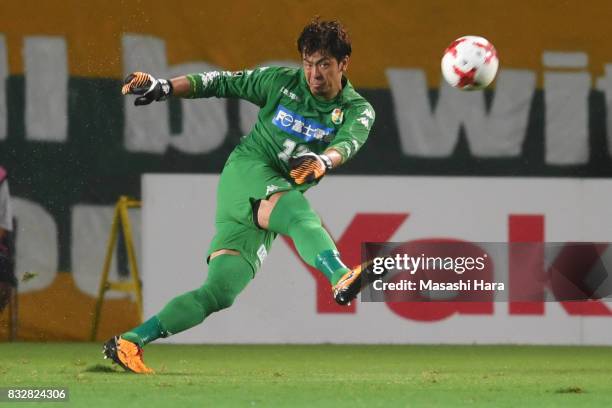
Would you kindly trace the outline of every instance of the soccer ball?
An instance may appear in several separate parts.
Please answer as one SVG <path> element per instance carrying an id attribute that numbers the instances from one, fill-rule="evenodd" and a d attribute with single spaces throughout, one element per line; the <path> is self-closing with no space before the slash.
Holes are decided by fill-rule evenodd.
<path id="1" fill-rule="evenodd" d="M 465 36 L 459 38 L 451 43 L 445 50 L 441 63 L 442 74 L 446 81 L 453 87 L 463 90 L 478 90 L 487 87 L 494 79 L 498 70 L 499 62 L 496 51 L 492 43 L 482 37 L 476 36 Z"/>

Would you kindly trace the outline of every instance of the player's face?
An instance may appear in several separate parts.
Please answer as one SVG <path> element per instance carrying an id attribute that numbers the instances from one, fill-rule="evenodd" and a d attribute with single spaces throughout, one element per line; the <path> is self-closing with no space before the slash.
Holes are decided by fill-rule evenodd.
<path id="1" fill-rule="evenodd" d="M 346 70 L 348 63 L 348 57 L 339 62 L 333 57 L 322 54 L 319 50 L 309 55 L 303 55 L 303 68 L 308 85 L 312 94 L 317 96 L 321 96 L 327 99 L 332 99 L 340 92 L 342 85 L 342 75 Z"/>

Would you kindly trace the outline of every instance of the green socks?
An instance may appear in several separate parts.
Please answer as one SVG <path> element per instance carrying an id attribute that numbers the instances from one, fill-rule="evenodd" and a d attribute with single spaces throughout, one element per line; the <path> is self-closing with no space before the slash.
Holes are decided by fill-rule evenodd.
<path id="1" fill-rule="evenodd" d="M 122 334 L 121 337 L 126 340 L 138 344 L 141 348 L 146 344 L 159 338 L 167 336 L 167 332 L 162 329 L 160 322 L 156 315 L 144 322 L 144 323 L 128 332 Z"/>
<path id="2" fill-rule="evenodd" d="M 224 254 L 214 257 L 209 264 L 209 270 L 207 279 L 203 286 L 195 290 L 183 294 L 171 300 L 158 314 L 137 327 L 125 333 L 121 337 L 142 346 L 160 337 L 165 337 L 186 330 L 199 324 L 210 314 L 228 307 L 233 303 L 235 298 L 247 285 L 253 277 L 253 271 L 251 267 L 242 256 Z"/>
<path id="3" fill-rule="evenodd" d="M 315 262 L 315 267 L 325 275 L 330 281 L 333 286 L 350 270 L 342 262 L 339 257 L 339 252 L 336 250 L 326 250 L 317 255 Z"/>

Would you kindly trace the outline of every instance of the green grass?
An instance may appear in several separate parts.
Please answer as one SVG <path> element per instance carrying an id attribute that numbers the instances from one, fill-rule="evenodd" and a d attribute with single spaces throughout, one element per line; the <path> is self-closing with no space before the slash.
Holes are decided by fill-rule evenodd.
<path id="1" fill-rule="evenodd" d="M 70 402 L 51 406 L 104 407 L 124 408 L 129 407 L 335 407 L 511 407 L 610 406 L 612 399 L 612 348 L 602 347 L 447 346 L 348 346 L 328 345 L 306 346 L 185 346 L 151 345 L 146 348 L 146 363 L 158 371 L 156 375 L 142 376 L 125 373 L 102 359 L 100 344 L 83 343 L 65 344 L 0 343 L 0 387 L 64 386 L 70 389 Z M 23 408 L 40 404 L 18 404 Z"/>

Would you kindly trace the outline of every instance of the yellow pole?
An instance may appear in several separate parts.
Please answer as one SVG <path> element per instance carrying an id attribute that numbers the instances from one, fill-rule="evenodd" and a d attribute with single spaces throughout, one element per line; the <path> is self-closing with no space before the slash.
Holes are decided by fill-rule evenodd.
<path id="1" fill-rule="evenodd" d="M 133 282 L 133 286 L 136 296 L 136 301 L 140 320 L 143 321 L 143 308 L 142 299 L 141 284 L 134 245 L 133 236 L 130 221 L 129 222 L 128 208 L 139 208 L 142 204 L 138 201 L 134 200 L 130 200 L 123 195 L 120 199 L 122 204 L 120 208 L 121 210 L 121 216 L 125 243 L 128 259 L 131 277 Z"/>
<path id="2" fill-rule="evenodd" d="M 113 290 L 129 293 L 135 293 L 138 312 L 141 322 L 143 318 L 143 306 L 141 286 L 133 237 L 128 210 L 131 208 L 141 208 L 141 201 L 133 200 L 121 195 L 115 207 L 111 229 L 111 233 L 109 238 L 100 284 L 99 290 L 92 323 L 91 340 L 95 342 L 98 329 L 103 302 L 106 291 Z M 129 267 L 131 278 L 131 282 L 113 282 L 109 281 L 110 267 L 119 232 L 119 226 L 121 223 L 128 259 Z"/>
<path id="3" fill-rule="evenodd" d="M 91 341 L 95 341 L 97 333 L 101 311 L 104 295 L 109 288 L 108 281 L 108 277 L 110 269 L 110 265 L 112 260 L 114 248 L 116 244 L 119 219 L 119 212 L 120 202 L 115 207 L 109 240 L 108 241 L 106 254 L 104 263 L 102 273 L 93 319 L 91 335 Z"/>

